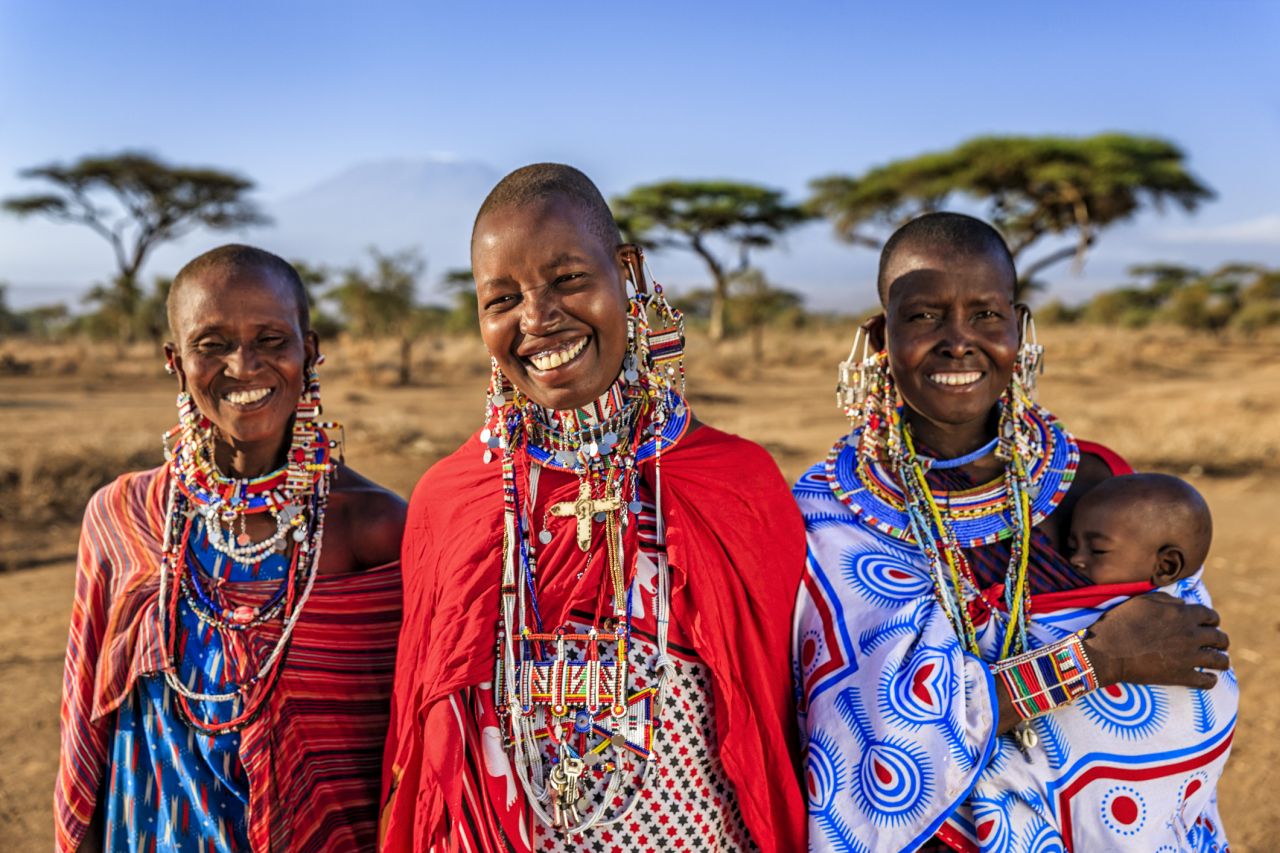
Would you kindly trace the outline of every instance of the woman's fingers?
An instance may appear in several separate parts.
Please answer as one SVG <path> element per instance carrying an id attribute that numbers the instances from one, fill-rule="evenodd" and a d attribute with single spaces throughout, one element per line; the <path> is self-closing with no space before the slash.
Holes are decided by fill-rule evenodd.
<path id="1" fill-rule="evenodd" d="M 1227 670 L 1230 666 L 1230 660 L 1228 655 L 1224 652 L 1217 649 L 1210 648 L 1206 648 L 1201 650 L 1197 660 L 1197 666 L 1201 668 L 1220 670 Z"/>
<path id="2" fill-rule="evenodd" d="M 1196 618 L 1196 624 L 1212 627 L 1217 627 L 1220 623 L 1220 617 L 1216 610 L 1202 605 L 1194 604 L 1188 606 L 1188 613 Z"/>
<path id="3" fill-rule="evenodd" d="M 1196 632 L 1195 637 L 1198 646 L 1222 650 L 1226 651 L 1229 647 L 1229 638 L 1227 634 L 1218 628 L 1208 627 L 1203 627 Z"/>
<path id="4" fill-rule="evenodd" d="M 1212 688 L 1216 685 L 1218 678 L 1217 673 L 1209 672 L 1194 671 L 1188 683 L 1188 686 L 1199 689 L 1207 690 Z"/>

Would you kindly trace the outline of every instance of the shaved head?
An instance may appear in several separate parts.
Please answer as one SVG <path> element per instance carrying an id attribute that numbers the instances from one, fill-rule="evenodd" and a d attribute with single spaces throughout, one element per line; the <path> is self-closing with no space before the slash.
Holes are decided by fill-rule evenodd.
<path id="1" fill-rule="evenodd" d="M 594 183 L 581 171 L 571 166 L 554 163 L 539 163 L 526 166 L 511 172 L 494 187 L 481 205 L 473 226 L 473 241 L 480 221 L 492 211 L 523 207 L 556 198 L 568 199 L 585 217 L 589 231 L 600 239 L 611 252 L 622 242 L 618 228 L 608 204 Z"/>
<path id="2" fill-rule="evenodd" d="M 191 282 L 211 272 L 222 273 L 233 277 L 242 273 L 264 273 L 286 284 L 293 295 L 296 304 L 299 327 L 304 334 L 310 330 L 310 307 L 307 291 L 296 269 L 281 257 L 262 249 L 242 244 L 227 244 L 201 254 L 186 264 L 175 277 L 166 301 L 167 316 L 171 331 L 176 333 L 175 318 L 175 308 L 179 303 L 180 292 Z"/>
<path id="3" fill-rule="evenodd" d="M 990 255 L 1007 270 L 1011 295 L 1016 288 L 1017 274 L 1012 256 L 1002 236 L 990 224 L 971 216 L 950 212 L 925 213 L 908 222 L 895 231 L 886 242 L 881 252 L 877 282 L 878 295 L 882 306 L 887 306 L 889 288 L 893 284 L 892 263 L 895 254 L 906 249 L 924 249 L 949 253 L 964 257 Z"/>
<path id="4" fill-rule="evenodd" d="M 1212 519 L 1210 510 L 1202 495 L 1190 484 L 1178 477 L 1156 473 L 1141 473 L 1108 478 L 1089 491 L 1083 499 L 1096 507 L 1103 506 L 1125 514 L 1142 528 L 1134 531 L 1161 545 L 1177 545 L 1185 551 L 1188 565 L 1193 570 L 1202 564 L 1208 553 L 1212 537 Z"/>

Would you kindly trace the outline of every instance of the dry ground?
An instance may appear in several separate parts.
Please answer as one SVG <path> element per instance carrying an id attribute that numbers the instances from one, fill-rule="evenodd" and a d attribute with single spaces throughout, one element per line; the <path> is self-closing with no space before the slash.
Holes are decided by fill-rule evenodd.
<path id="1" fill-rule="evenodd" d="M 1179 331 L 1123 331 L 1060 328 L 1045 332 L 1050 367 L 1040 396 L 1078 435 L 1108 443 L 1138 465 L 1188 476 L 1206 494 L 1214 511 L 1217 530 L 1207 578 L 1230 632 L 1243 695 L 1236 746 L 1221 789 L 1222 810 L 1237 851 L 1273 850 L 1268 831 L 1280 823 L 1274 793 L 1280 785 L 1280 643 L 1280 593 L 1273 575 L 1280 543 L 1280 337 L 1249 340 L 1189 336 Z M 0 348 L 0 420 L 0 569 L 0 694 L 0 838 L 3 850 L 47 850 L 51 844 L 50 789 L 56 755 L 59 678 L 74 571 L 75 518 L 91 488 L 117 471 L 159 463 L 158 437 L 174 421 L 173 389 L 153 348 L 122 352 L 96 347 L 31 347 L 8 341 Z M 486 362 L 474 341 L 420 343 L 418 355 L 419 386 L 386 388 L 388 350 L 363 345 L 333 349 L 325 373 L 326 412 L 347 424 L 347 458 L 364 473 L 406 494 L 423 469 L 457 445 L 479 422 Z M 847 348 L 845 337 L 818 328 L 797 334 L 769 333 L 766 363 L 756 364 L 745 344 L 734 342 L 714 351 L 698 340 L 691 345 L 691 396 L 703 420 L 763 442 L 791 479 L 823 455 L 843 425 L 832 404 L 835 365 Z"/>

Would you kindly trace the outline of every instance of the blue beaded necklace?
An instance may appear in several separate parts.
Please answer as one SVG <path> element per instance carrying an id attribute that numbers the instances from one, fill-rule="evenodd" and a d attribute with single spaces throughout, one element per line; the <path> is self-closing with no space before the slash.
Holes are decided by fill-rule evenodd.
<path id="1" fill-rule="evenodd" d="M 936 459 L 922 456 L 918 457 L 921 463 L 924 463 L 925 470 L 942 470 L 958 468 L 969 464 L 994 452 L 999 443 L 999 436 L 995 436 L 987 443 L 966 455 L 951 459 Z"/>

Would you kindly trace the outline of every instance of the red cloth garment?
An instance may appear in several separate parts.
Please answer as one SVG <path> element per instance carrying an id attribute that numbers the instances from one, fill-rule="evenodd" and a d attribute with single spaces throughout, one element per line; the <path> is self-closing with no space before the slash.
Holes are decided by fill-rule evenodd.
<path id="1" fill-rule="evenodd" d="M 353 574 L 319 576 L 296 628 L 264 711 L 242 730 L 240 756 L 249 780 L 248 835 L 254 851 L 361 851 L 375 846 L 380 756 L 387 726 L 396 640 L 400 625 L 400 571 L 397 563 Z M 76 851 L 92 818 L 106 773 L 115 710 L 141 677 L 156 676 L 165 660 L 158 629 L 158 572 L 168 476 L 166 468 L 124 475 L 95 494 L 87 508 L 82 533 L 61 706 L 61 745 L 54 801 L 56 850 Z"/>
<path id="2" fill-rule="evenodd" d="M 792 603 L 804 566 L 804 526 L 775 464 L 762 447 L 703 425 L 655 460 L 640 463 L 640 475 L 651 487 L 661 475 L 661 503 L 672 582 L 672 620 L 681 622 L 697 656 L 710 670 L 719 755 L 751 837 L 763 853 L 788 853 L 805 849 L 805 807 L 797 777 L 798 751 L 789 655 Z M 479 794 L 458 782 L 467 763 L 480 760 L 456 723 L 458 692 L 493 679 L 502 559 L 502 489 L 499 463 L 483 464 L 481 443 L 474 437 L 423 476 L 412 498 L 403 551 L 406 618 L 401 634 L 391 723 L 384 764 L 384 802 L 395 793 L 384 813 L 384 851 L 424 851 L 447 842 L 451 822 L 476 809 L 464 809 L 463 800 Z M 539 600 L 545 624 L 563 624 L 570 611 L 595 612 L 608 594 L 602 581 L 605 560 L 595 560 L 579 580 L 583 566 L 570 537 L 558 537 L 539 553 Z M 574 499 L 577 477 L 544 469 L 538 488 L 556 501 Z M 490 827 L 471 827 L 488 844 L 498 844 Z M 520 451 L 519 480 L 527 483 L 527 460 Z M 635 531 L 628 531 L 628 554 L 635 553 Z"/>

